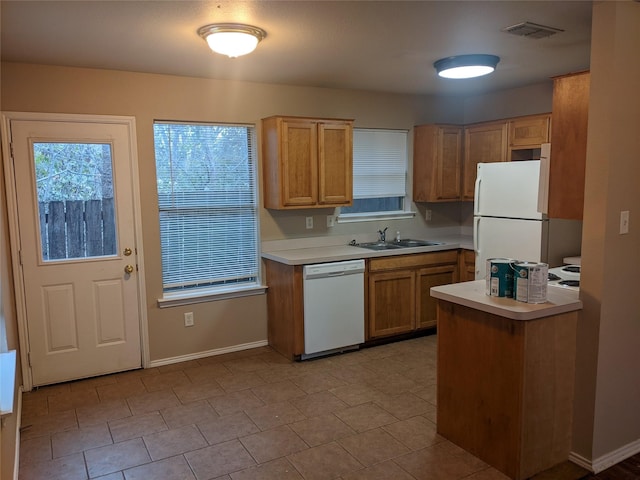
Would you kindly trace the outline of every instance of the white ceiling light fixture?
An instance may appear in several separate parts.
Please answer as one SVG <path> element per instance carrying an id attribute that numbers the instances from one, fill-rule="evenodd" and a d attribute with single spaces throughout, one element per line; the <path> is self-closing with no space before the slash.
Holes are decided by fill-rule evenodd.
<path id="1" fill-rule="evenodd" d="M 254 50 L 260 41 L 266 37 L 266 32 L 258 27 L 248 25 L 231 23 L 221 23 L 219 24 L 209 24 L 198 29 L 198 35 L 207 41 L 208 45 L 213 51 L 227 56 L 233 58 L 248 54 Z"/>
<path id="2" fill-rule="evenodd" d="M 478 77 L 492 73 L 500 60 L 499 56 L 484 54 L 472 54 L 468 55 L 463 55 L 447 57 L 439 60 L 433 64 L 439 76 L 452 79 L 462 79 Z"/>

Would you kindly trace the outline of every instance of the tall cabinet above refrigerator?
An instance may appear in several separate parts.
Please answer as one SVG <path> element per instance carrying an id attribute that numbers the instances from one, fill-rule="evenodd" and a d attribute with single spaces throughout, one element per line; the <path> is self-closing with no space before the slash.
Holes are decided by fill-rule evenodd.
<path id="1" fill-rule="evenodd" d="M 490 258 L 510 258 L 523 261 L 544 262 L 552 266 L 562 265 L 562 257 L 580 255 L 582 226 L 581 221 L 549 219 L 542 213 L 544 200 L 540 201 L 540 191 L 544 196 L 544 178 L 540 183 L 540 161 L 478 163 L 474 202 L 474 240 L 476 279 L 485 279 L 486 260 Z"/>

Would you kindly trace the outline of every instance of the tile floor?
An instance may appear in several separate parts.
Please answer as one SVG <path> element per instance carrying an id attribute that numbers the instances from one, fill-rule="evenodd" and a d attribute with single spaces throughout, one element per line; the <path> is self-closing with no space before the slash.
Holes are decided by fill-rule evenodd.
<path id="1" fill-rule="evenodd" d="M 210 479 L 233 480 L 325 480 L 425 479 L 434 480 L 504 480 L 508 477 L 436 434 L 436 335 L 379 346 L 314 361 L 292 362 L 266 347 L 160 367 L 123 373 L 40 388 L 23 396 L 23 405 L 19 480 L 71 480 L 93 478 L 108 480 L 206 480 Z"/>

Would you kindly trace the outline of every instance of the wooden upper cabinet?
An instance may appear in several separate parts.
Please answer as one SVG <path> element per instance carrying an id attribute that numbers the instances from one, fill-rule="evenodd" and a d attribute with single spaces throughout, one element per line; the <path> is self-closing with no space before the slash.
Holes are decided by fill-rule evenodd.
<path id="1" fill-rule="evenodd" d="M 554 78 L 553 99 L 553 124 L 551 130 L 551 151 L 549 175 L 549 189 L 548 214 L 549 218 L 572 219 L 582 220 L 583 215 L 586 154 L 590 77 L 589 71 Z"/>
<path id="2" fill-rule="evenodd" d="M 282 209 L 319 208 L 337 206 L 347 206 L 352 204 L 352 143 L 353 133 L 351 120 L 306 118 L 274 116 L 262 120 L 262 144 L 264 204 L 265 208 Z"/>
<path id="3" fill-rule="evenodd" d="M 543 114 L 539 115 L 533 115 L 511 119 L 508 123 L 508 129 L 509 141 L 507 158 L 512 161 L 517 160 L 536 160 L 540 158 L 540 148 L 542 143 L 548 143 L 550 138 L 551 114 Z"/>
<path id="4" fill-rule="evenodd" d="M 472 125 L 465 127 L 464 160 L 462 182 L 462 199 L 466 201 L 474 201 L 474 196 L 477 163 L 500 162 L 507 161 L 507 135 L 508 125 L 506 121 L 490 122 Z"/>
<path id="5" fill-rule="evenodd" d="M 422 125 L 414 127 L 413 182 L 413 200 L 423 202 L 435 202 L 456 201 L 460 199 L 461 193 L 462 149 L 462 127 L 451 125 Z"/>

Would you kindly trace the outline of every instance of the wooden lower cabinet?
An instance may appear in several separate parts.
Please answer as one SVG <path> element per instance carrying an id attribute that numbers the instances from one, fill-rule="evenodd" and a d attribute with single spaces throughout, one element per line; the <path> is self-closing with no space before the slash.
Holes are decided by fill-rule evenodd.
<path id="1" fill-rule="evenodd" d="M 475 280 L 475 252 L 472 250 L 468 250 L 464 249 L 460 251 L 459 260 L 459 281 L 462 282 L 471 281 Z"/>
<path id="2" fill-rule="evenodd" d="M 436 327 L 436 300 L 430 296 L 430 287 L 458 282 L 458 251 L 452 250 L 439 252 L 374 258 L 369 260 L 368 291 L 368 339 L 408 333 L 423 328 Z"/>

